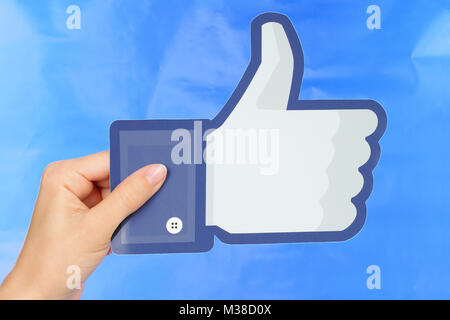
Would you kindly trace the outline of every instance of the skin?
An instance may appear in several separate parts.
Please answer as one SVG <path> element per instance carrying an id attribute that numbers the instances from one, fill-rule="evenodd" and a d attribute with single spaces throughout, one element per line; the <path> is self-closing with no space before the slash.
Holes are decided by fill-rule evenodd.
<path id="1" fill-rule="evenodd" d="M 43 172 L 39 193 L 25 242 L 15 265 L 0 287 L 0 299 L 77 299 L 81 297 L 85 281 L 109 253 L 111 236 L 122 220 L 135 211 L 156 193 L 164 182 L 168 171 L 164 166 L 155 164 L 144 167 L 132 174 L 110 193 L 109 176 L 109 152 L 105 151 L 82 158 L 61 161 L 50 164 Z M 70 289 L 67 284 L 68 279 L 72 273 L 68 272 L 68 266 L 79 266 L 81 273 L 81 289 Z"/>

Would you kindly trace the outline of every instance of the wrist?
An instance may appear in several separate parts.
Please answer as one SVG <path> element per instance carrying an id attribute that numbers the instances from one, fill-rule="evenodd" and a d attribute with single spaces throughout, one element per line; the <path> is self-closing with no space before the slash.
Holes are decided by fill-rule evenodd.
<path id="1" fill-rule="evenodd" d="M 45 286 L 44 287 L 29 277 L 29 275 L 23 272 L 13 269 L 8 275 L 0 286 L 0 300 L 36 300 L 51 299 L 50 295 L 46 294 Z"/>

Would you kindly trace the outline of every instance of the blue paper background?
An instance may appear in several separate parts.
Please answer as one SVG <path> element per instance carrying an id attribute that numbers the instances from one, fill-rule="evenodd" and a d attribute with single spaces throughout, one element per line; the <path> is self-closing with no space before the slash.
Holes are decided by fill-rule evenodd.
<path id="1" fill-rule="evenodd" d="M 212 118 L 227 100 L 246 68 L 250 55 L 249 21 L 261 12 L 276 11 L 289 16 L 299 35 L 305 55 L 305 71 L 300 99 L 372 98 L 380 102 L 388 113 L 388 127 L 381 141 L 382 157 L 374 173 L 374 191 L 368 202 L 368 218 L 361 233 L 348 242 L 338 243 L 238 246 L 225 245 L 217 241 L 213 250 L 205 254 L 129 256 L 109 256 L 87 282 L 83 298 L 371 298 L 450 298 L 450 234 L 450 193 L 447 187 L 450 178 L 449 149 L 450 127 L 450 3 L 446 1 L 198 1 L 103 1 L 63 0 L 23 1 L 1 0 L 0 9 L 0 278 L 4 277 L 13 264 L 26 232 L 44 167 L 52 161 L 84 155 L 108 148 L 109 124 L 117 119 L 172 118 Z M 82 15 L 81 30 L 68 30 L 66 8 L 72 4 L 80 6 Z M 371 3 L 381 7 L 381 30 L 368 30 L 366 9 Z M 380 265 L 382 290 L 367 290 L 368 265 Z"/>

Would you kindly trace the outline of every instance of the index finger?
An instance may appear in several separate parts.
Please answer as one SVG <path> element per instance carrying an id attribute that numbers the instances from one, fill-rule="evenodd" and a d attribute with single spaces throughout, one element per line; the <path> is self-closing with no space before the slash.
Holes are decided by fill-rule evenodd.
<path id="1" fill-rule="evenodd" d="M 77 172 L 85 178 L 90 181 L 99 181 L 104 180 L 109 178 L 110 161 L 109 160 L 109 151 L 103 151 L 98 153 L 75 159 L 74 158 L 74 162 Z"/>

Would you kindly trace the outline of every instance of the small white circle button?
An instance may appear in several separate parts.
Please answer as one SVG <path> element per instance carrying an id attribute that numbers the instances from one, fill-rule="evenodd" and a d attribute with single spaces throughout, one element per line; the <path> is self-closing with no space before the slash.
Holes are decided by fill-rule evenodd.
<path id="1" fill-rule="evenodd" d="M 167 231 L 172 234 L 177 234 L 182 230 L 183 226 L 182 220 L 180 218 L 176 217 L 173 217 L 167 220 L 166 227 Z"/>

